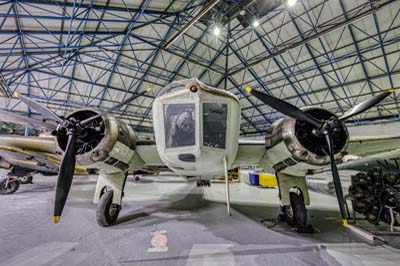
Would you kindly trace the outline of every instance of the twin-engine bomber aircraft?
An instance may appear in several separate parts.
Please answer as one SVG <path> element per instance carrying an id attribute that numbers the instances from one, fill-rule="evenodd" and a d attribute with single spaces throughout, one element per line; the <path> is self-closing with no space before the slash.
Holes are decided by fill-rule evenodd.
<path id="1" fill-rule="evenodd" d="M 58 124 L 56 131 L 58 148 L 64 153 L 58 176 L 54 210 L 54 223 L 59 222 L 71 185 L 76 163 L 87 168 L 100 169 L 93 202 L 98 203 L 97 214 L 97 223 L 102 226 L 112 225 L 116 221 L 120 211 L 123 192 L 127 172 L 136 170 L 145 166 L 166 166 L 179 175 L 185 176 L 189 180 L 197 178 L 210 178 L 224 174 L 227 181 L 227 171 L 239 165 L 259 165 L 265 169 L 275 171 L 279 181 L 280 197 L 282 209 L 289 224 L 298 227 L 305 226 L 307 217 L 305 206 L 310 203 L 305 176 L 308 171 L 319 169 L 330 163 L 333 175 L 336 192 L 344 225 L 347 226 L 347 215 L 344 208 L 343 194 L 335 161 L 341 158 L 348 148 L 358 144 L 349 141 L 348 131 L 343 121 L 370 108 L 392 93 L 392 90 L 383 92 L 355 106 L 340 117 L 324 109 L 312 107 L 301 109 L 274 97 L 249 88 L 245 89 L 266 104 L 288 116 L 275 122 L 267 131 L 265 141 L 239 141 L 240 118 L 241 110 L 238 98 L 230 92 L 207 86 L 195 78 L 174 82 L 162 89 L 153 104 L 153 118 L 155 142 L 139 142 L 132 128 L 114 117 L 110 113 L 145 93 L 135 94 L 120 104 L 104 112 L 91 109 L 83 109 L 72 112 L 65 117 L 60 117 L 45 106 L 25 96 L 15 95 L 31 108 L 42 114 L 44 119 L 38 122 L 39 126 L 54 121 Z M 229 213 L 229 187 L 227 182 L 227 205 Z M 363 145 L 368 145 L 365 138 Z M 27 120 L 22 116 L 21 121 Z"/>

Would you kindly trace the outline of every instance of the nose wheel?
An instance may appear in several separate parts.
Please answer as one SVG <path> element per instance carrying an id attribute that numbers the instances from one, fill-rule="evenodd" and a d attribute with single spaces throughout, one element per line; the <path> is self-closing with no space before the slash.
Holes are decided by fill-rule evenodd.
<path id="1" fill-rule="evenodd" d="M 204 186 L 210 187 L 211 185 L 211 184 L 210 180 L 197 180 L 197 187 L 206 187 Z"/>
<path id="2" fill-rule="evenodd" d="M 116 221 L 118 217 L 121 207 L 120 205 L 112 203 L 113 197 L 113 191 L 111 190 L 107 190 L 105 189 L 100 198 L 97 207 L 96 215 L 96 219 L 98 224 L 103 227 L 107 227 L 113 225 Z"/>
<path id="3" fill-rule="evenodd" d="M 301 228 L 306 226 L 307 224 L 307 211 L 305 206 L 303 197 L 301 193 L 290 192 L 290 205 L 286 205 L 281 207 L 283 218 L 287 223 L 289 225 L 293 227 Z"/>

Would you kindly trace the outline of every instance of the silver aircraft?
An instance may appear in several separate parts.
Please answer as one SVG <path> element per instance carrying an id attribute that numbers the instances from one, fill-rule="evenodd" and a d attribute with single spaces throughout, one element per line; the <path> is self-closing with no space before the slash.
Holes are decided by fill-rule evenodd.
<path id="1" fill-rule="evenodd" d="M 176 173 L 189 179 L 209 179 L 215 176 L 225 175 L 226 182 L 227 206 L 229 213 L 229 184 L 226 171 L 240 165 L 259 165 L 268 171 L 274 171 L 278 177 L 282 210 L 289 224 L 298 227 L 305 226 L 307 217 L 305 205 L 310 203 L 305 173 L 323 168 L 331 164 L 338 201 L 344 225 L 347 226 L 347 216 L 344 207 L 343 195 L 335 160 L 339 160 L 348 150 L 357 149 L 361 145 L 368 145 L 368 138 L 361 144 L 350 139 L 344 120 L 367 110 L 392 93 L 393 91 L 384 91 L 357 105 L 340 117 L 324 109 L 311 107 L 300 109 L 279 99 L 247 87 L 246 91 L 287 116 L 273 123 L 267 131 L 265 141 L 249 141 L 239 140 L 241 113 L 239 99 L 230 92 L 208 86 L 196 79 L 189 79 L 174 82 L 163 88 L 155 100 L 152 107 L 155 142 L 138 140 L 132 128 L 114 117 L 110 113 L 147 92 L 146 91 L 133 95 L 125 101 L 106 111 L 91 109 L 81 109 L 73 112 L 64 117 L 59 116 L 45 106 L 23 95 L 17 95 L 18 98 L 43 116 L 43 120 L 37 123 L 57 123 L 56 135 L 58 148 L 63 154 L 57 184 L 54 211 L 54 223 L 59 222 L 72 182 L 75 164 L 90 168 L 100 169 L 93 202 L 97 204 L 97 223 L 102 226 L 108 226 L 115 223 L 121 208 L 121 202 L 127 173 L 148 166 L 166 166 Z M 21 116 L 21 121 L 27 118 Z"/>

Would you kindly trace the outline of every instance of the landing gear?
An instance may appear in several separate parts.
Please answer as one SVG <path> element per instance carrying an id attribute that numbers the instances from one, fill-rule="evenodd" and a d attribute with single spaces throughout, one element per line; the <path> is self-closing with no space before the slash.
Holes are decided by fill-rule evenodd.
<path id="1" fill-rule="evenodd" d="M 21 185 L 22 184 L 32 184 L 33 176 L 30 174 L 25 175 L 27 176 L 19 177 L 18 179 Z"/>
<path id="2" fill-rule="evenodd" d="M 33 177 L 32 174 L 28 174 L 24 176 L 17 176 L 9 175 L 4 179 L 0 181 L 0 194 L 11 194 L 16 192 L 19 188 L 20 184 L 32 184 Z"/>
<path id="3" fill-rule="evenodd" d="M 104 188 L 101 196 L 100 197 L 97 207 L 96 215 L 96 219 L 98 224 L 103 227 L 107 227 L 113 225 L 116 221 L 118 217 L 121 207 L 120 205 L 112 203 L 113 197 L 113 190 L 107 190 L 107 188 Z"/>
<path id="4" fill-rule="evenodd" d="M 301 193 L 291 192 L 290 193 L 290 201 L 291 205 L 286 205 L 281 207 L 281 210 L 284 217 L 284 219 L 290 226 L 299 228 L 306 227 L 307 223 L 307 211 L 305 206 L 303 197 Z"/>
<path id="5" fill-rule="evenodd" d="M 30 170 L 23 168 L 13 167 L 7 172 L 7 177 L 2 180 L 0 180 L 0 194 L 11 194 L 16 192 L 21 184 L 32 184 L 33 176 L 36 172 L 32 172 L 32 170 Z"/>
<path id="6" fill-rule="evenodd" d="M 0 194 L 11 194 L 17 191 L 19 187 L 20 183 L 19 183 L 18 179 L 14 178 L 6 178 L 0 181 Z"/>
<path id="7" fill-rule="evenodd" d="M 107 227 L 113 225 L 117 220 L 122 204 L 123 193 L 127 177 L 127 173 L 125 172 L 108 173 L 104 170 L 100 170 L 95 192 L 94 194 L 93 203 L 97 204 L 96 217 L 97 224 L 103 227 Z"/>
<path id="8" fill-rule="evenodd" d="M 211 185 L 211 184 L 210 180 L 197 180 L 197 187 L 203 187 L 205 186 L 210 187 Z"/>

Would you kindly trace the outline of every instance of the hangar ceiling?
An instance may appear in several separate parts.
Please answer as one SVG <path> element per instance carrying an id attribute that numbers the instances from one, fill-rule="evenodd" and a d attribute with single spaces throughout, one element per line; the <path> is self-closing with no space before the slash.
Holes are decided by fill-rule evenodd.
<path id="1" fill-rule="evenodd" d="M 195 77 L 210 85 L 229 90 L 240 98 L 242 109 L 241 135 L 261 135 L 271 123 L 282 116 L 243 91 L 248 86 L 261 90 L 300 106 L 320 105 L 339 115 L 357 103 L 382 90 L 399 87 L 400 61 L 399 49 L 400 1 L 299 0 L 292 8 L 284 1 L 271 0 L 239 1 L 232 0 L 218 1 L 145 0 L 141 1 L 63 1 L 17 0 L 13 1 L 0 1 L 0 108 L 33 116 L 37 115 L 11 96 L 16 91 L 45 103 L 60 115 L 64 115 L 73 108 L 108 108 L 136 92 L 152 87 L 151 94 L 136 100 L 129 105 L 115 113 L 139 132 L 152 132 L 151 104 L 161 88 L 176 79 Z M 398 92 L 377 106 L 350 123 L 360 124 L 381 120 L 399 120 Z M 171 40 L 207 6 L 211 9 L 172 42 Z M 215 27 L 220 27 L 220 34 L 215 36 Z M 252 26 L 256 18 L 260 25 Z"/>

